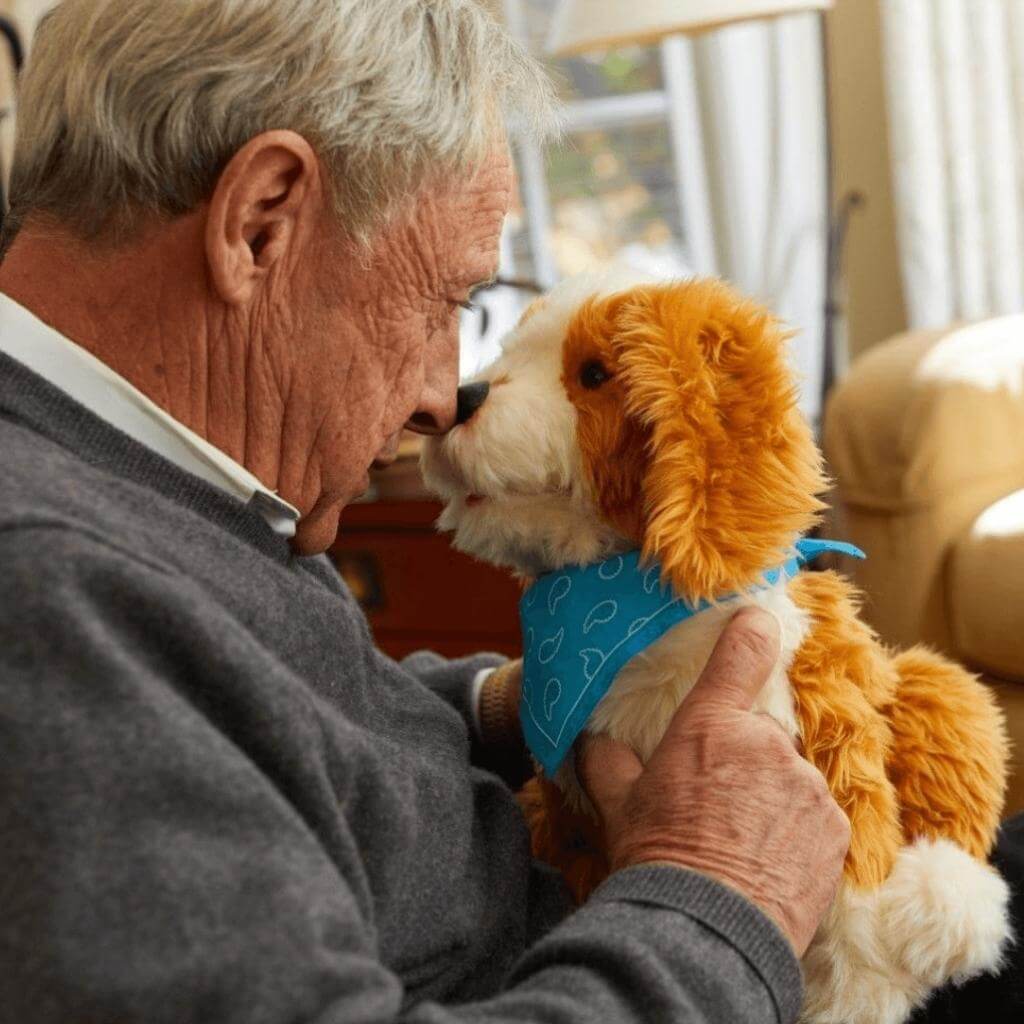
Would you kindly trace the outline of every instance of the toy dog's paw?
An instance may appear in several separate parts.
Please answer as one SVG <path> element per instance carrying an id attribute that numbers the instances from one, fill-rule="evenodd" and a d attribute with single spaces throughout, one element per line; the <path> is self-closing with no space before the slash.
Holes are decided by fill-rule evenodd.
<path id="1" fill-rule="evenodd" d="M 921 839 L 900 852 L 892 873 L 882 889 L 880 910 L 883 932 L 897 964 L 931 988 L 951 980 L 958 984 L 980 974 L 999 970 L 1005 948 L 1012 935 L 1008 917 L 1009 888 L 994 868 L 977 860 L 950 841 Z"/>
<path id="2" fill-rule="evenodd" d="M 997 872 L 946 839 L 920 839 L 900 850 L 891 873 L 877 890 L 843 885 L 804 958 L 805 1000 L 801 1024 L 903 1024 L 915 1008 L 923 1004 L 937 987 L 998 970 L 1011 933 L 1008 917 L 1008 888 Z"/>

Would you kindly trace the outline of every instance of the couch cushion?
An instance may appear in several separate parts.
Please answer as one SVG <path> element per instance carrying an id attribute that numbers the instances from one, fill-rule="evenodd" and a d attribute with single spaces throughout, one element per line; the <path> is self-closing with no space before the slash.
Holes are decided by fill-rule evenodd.
<path id="1" fill-rule="evenodd" d="M 953 329 L 911 332 L 874 347 L 858 359 L 830 398 L 825 423 L 825 450 L 845 502 L 881 512 L 904 512 L 960 491 L 963 487 L 1007 484 L 1002 495 L 1024 484 L 1024 315 L 1011 315 Z"/>
<path id="2" fill-rule="evenodd" d="M 968 532 L 954 545 L 949 570 L 948 596 L 953 639 L 958 653 L 973 665 L 1005 678 L 1024 681 L 1024 490 L 1019 490 L 994 503 L 977 518 Z"/>

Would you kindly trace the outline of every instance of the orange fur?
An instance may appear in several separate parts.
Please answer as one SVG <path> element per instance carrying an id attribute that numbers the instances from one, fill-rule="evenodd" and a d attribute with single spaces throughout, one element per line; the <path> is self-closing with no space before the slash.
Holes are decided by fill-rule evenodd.
<path id="1" fill-rule="evenodd" d="M 668 285 L 646 286 L 584 304 L 571 324 L 564 345 L 564 386 L 579 415 L 578 440 L 599 501 L 617 510 L 609 521 L 634 523 L 641 516 L 644 556 L 661 561 L 666 581 L 690 600 L 714 597 L 752 585 L 767 566 L 783 561 L 793 540 L 812 525 L 823 505 L 814 497 L 826 484 L 810 431 L 796 407 L 796 393 L 784 356 L 785 333 L 771 316 L 718 281 L 704 280 Z M 576 380 L 581 363 L 596 356 L 604 360 L 614 379 L 596 392 L 583 390 Z M 625 461 L 643 445 L 647 458 Z"/>
<path id="2" fill-rule="evenodd" d="M 639 545 L 644 535 L 643 477 L 648 461 L 649 431 L 634 418 L 626 415 L 626 393 L 611 343 L 616 327 L 615 318 L 620 305 L 627 298 L 623 295 L 607 302 L 586 302 L 573 319 L 563 346 L 563 386 L 577 413 L 577 442 L 601 515 L 622 534 Z M 594 360 L 601 362 L 612 374 L 612 379 L 597 391 L 588 391 L 579 383 L 580 368 Z"/>
<path id="3" fill-rule="evenodd" d="M 562 384 L 577 413 L 577 443 L 601 515 L 660 564 L 668 583 L 687 599 L 712 598 L 751 586 L 766 568 L 784 561 L 794 540 L 812 525 L 822 505 L 816 497 L 825 484 L 819 453 L 796 405 L 795 389 L 784 356 L 786 336 L 775 318 L 715 280 L 646 286 L 584 303 L 571 322 L 564 342 Z M 1001 807 L 1007 751 L 1001 718 L 988 692 L 964 670 L 920 648 L 892 657 L 859 619 L 856 590 L 834 573 L 805 573 L 790 583 L 790 595 L 812 622 L 788 672 L 805 756 L 821 771 L 851 823 L 851 845 L 844 872 L 850 885 L 874 889 L 888 877 L 901 846 L 918 838 L 948 838 L 978 858 L 991 849 Z M 537 778 L 520 795 L 533 834 L 534 854 L 560 868 L 580 900 L 608 873 L 596 824 L 567 810 L 557 786 Z M 600 387 L 585 388 L 580 369 L 598 359 L 611 375 Z"/>
<path id="4" fill-rule="evenodd" d="M 814 496 L 824 485 L 818 454 L 796 405 L 796 393 L 784 359 L 783 333 L 767 312 L 740 298 L 718 281 L 705 281 L 638 290 L 621 315 L 616 342 L 629 394 L 629 410 L 652 428 L 652 455 L 644 485 L 647 520 L 643 549 L 646 558 L 660 560 L 666 580 L 689 599 L 711 598 L 752 585 L 767 566 L 781 562 L 796 536 L 811 527 L 821 506 Z"/>
<path id="5" fill-rule="evenodd" d="M 991 692 L 967 671 L 928 650 L 917 647 L 895 656 L 892 663 L 899 678 L 897 698 L 890 715 L 894 741 L 888 760 L 888 770 L 899 796 L 904 830 L 909 837 L 947 837 L 977 858 L 986 858 L 992 848 L 1005 793 L 1008 747 L 1002 715 Z"/>
<path id="6" fill-rule="evenodd" d="M 529 781 L 516 796 L 530 829 L 532 853 L 534 857 L 559 869 L 577 903 L 581 904 L 610 872 L 600 828 L 588 817 L 568 811 L 558 787 L 540 775 Z"/>
<path id="7" fill-rule="evenodd" d="M 789 671 L 805 757 L 823 773 L 834 797 L 851 822 L 851 844 L 845 867 L 846 878 L 859 887 L 872 888 L 881 884 L 888 875 L 903 840 L 896 790 L 886 773 L 885 760 L 893 742 L 888 718 L 898 683 L 896 674 L 870 629 L 858 620 L 855 593 L 851 586 L 833 572 L 803 574 L 791 582 L 789 592 L 796 604 L 811 613 L 812 626 Z"/>
<path id="8" fill-rule="evenodd" d="M 872 889 L 885 880 L 901 845 L 919 838 L 952 840 L 973 856 L 985 859 L 994 841 L 1005 788 L 1007 745 L 1000 713 L 991 694 L 962 667 L 919 647 L 892 657 L 857 617 L 858 603 L 853 587 L 834 573 L 805 573 L 790 584 L 790 594 L 812 617 L 812 628 L 789 671 L 805 755 L 825 775 L 832 793 L 851 821 L 851 845 L 845 875 L 854 885 Z"/>

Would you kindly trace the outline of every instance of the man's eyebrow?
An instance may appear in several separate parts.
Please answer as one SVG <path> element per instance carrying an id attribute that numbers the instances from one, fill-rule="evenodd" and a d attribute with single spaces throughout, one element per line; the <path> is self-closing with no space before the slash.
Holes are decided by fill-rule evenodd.
<path id="1" fill-rule="evenodd" d="M 466 293 L 467 297 L 465 300 L 459 300 L 453 299 L 447 300 L 468 309 L 473 309 L 472 300 L 477 293 L 494 285 L 498 279 L 498 271 L 494 271 L 487 279 L 480 280 L 469 287 Z"/>
<path id="2" fill-rule="evenodd" d="M 471 296 L 478 291 L 485 289 L 495 284 L 498 278 L 498 272 L 496 269 L 488 278 L 479 281 L 470 287 L 469 292 Z"/>

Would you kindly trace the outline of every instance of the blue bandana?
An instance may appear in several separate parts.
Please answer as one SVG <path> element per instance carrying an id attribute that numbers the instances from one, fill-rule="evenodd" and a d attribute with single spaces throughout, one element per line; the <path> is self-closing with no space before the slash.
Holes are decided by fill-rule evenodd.
<path id="1" fill-rule="evenodd" d="M 660 565 L 640 566 L 640 551 L 633 551 L 592 565 L 569 567 L 540 577 L 524 594 L 519 604 L 523 641 L 523 685 L 520 716 L 527 745 L 548 776 L 553 775 L 623 665 L 675 625 L 712 606 L 706 601 L 693 608 L 660 584 Z M 828 550 L 864 559 L 862 551 L 847 543 L 823 540 L 800 540 L 796 545 L 796 556 L 782 566 L 764 573 L 759 589 L 773 586 L 780 578 L 796 576 L 802 566 Z"/>

